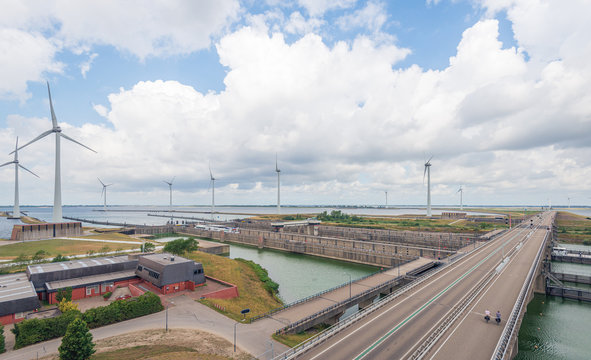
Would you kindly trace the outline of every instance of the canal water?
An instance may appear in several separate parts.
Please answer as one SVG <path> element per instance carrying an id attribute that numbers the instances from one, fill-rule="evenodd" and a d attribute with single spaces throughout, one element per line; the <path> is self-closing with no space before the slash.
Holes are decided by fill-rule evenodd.
<path id="1" fill-rule="evenodd" d="M 262 250 L 254 247 L 230 244 L 230 258 L 241 258 L 255 262 L 267 270 L 271 279 L 279 284 L 279 295 L 285 304 L 310 296 L 327 289 L 349 282 L 350 276 L 352 280 L 377 272 L 379 268 L 371 266 L 305 255 L 266 249 Z"/>
<path id="2" fill-rule="evenodd" d="M 557 359 L 572 360 L 591 359 L 591 303 L 582 302 L 551 296 L 536 294 L 533 300 L 528 304 L 527 311 L 522 323 L 519 334 L 519 351 L 515 360 L 553 360 Z M 552 262 L 552 271 L 583 275 L 591 275 L 591 265 L 586 265 L 556 262 Z M 590 286 L 581 284 L 567 283 L 568 286 L 589 290 Z M 580 250 L 586 250 L 591 247 L 587 247 Z"/>

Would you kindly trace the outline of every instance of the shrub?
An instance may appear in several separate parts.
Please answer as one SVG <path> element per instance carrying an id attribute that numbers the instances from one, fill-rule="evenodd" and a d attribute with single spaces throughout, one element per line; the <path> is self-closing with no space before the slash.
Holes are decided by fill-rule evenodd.
<path id="1" fill-rule="evenodd" d="M 169 253 L 181 256 L 188 251 L 188 253 L 198 250 L 198 242 L 192 237 L 186 239 L 180 238 L 169 242 L 163 247 L 164 252 L 169 252 Z"/>
<path id="2" fill-rule="evenodd" d="M 102 295 L 104 299 L 107 299 L 111 297 L 112 293 L 112 291 L 111 293 L 110 291 Z"/>
<path id="3" fill-rule="evenodd" d="M 62 298 L 62 299 L 58 305 L 58 309 L 63 313 L 74 310 L 79 310 L 78 308 L 78 304 L 73 303 L 72 301 L 68 301 L 66 298 Z"/>
<path id="4" fill-rule="evenodd" d="M 59 262 L 68 261 L 69 259 L 68 257 L 64 256 L 63 256 L 60 254 L 59 254 L 53 258 L 52 262 Z"/>
<path id="5" fill-rule="evenodd" d="M 28 319 L 16 324 L 12 330 L 15 335 L 15 343 L 14 350 L 28 345 L 58 337 L 64 336 L 69 324 L 76 319 L 80 318 L 86 322 L 89 328 L 94 328 L 146 315 L 164 310 L 159 296 L 151 292 L 147 292 L 136 298 L 128 300 L 118 300 L 106 306 L 94 308 L 88 310 L 82 314 L 77 310 L 70 310 L 57 317 L 41 319 Z"/>
<path id="6" fill-rule="evenodd" d="M 82 315 L 82 319 L 86 322 L 90 328 L 94 328 L 146 315 L 160 311 L 164 309 L 161 303 L 160 297 L 151 292 L 147 292 L 139 297 L 126 300 L 117 300 L 106 306 L 89 309 Z"/>
<path id="7" fill-rule="evenodd" d="M 68 325 L 75 319 L 80 316 L 80 312 L 76 310 L 72 310 L 54 318 L 36 319 L 28 319 L 14 325 L 12 331 L 15 335 L 15 344 L 14 349 L 18 349 L 28 345 L 47 340 L 62 336 L 65 334 Z"/>
<path id="8" fill-rule="evenodd" d="M 72 299 L 72 288 L 70 287 L 66 287 L 68 288 L 60 289 L 58 290 L 56 296 L 56 300 L 61 303 L 62 300 L 65 299 L 68 301 L 71 301 Z"/>
<path id="9" fill-rule="evenodd" d="M 0 325 L 0 354 L 6 351 L 5 347 L 5 343 L 4 330 L 2 325 Z"/>
<path id="10" fill-rule="evenodd" d="M 263 282 L 263 286 L 266 291 L 273 295 L 278 292 L 279 285 L 270 278 L 269 278 L 267 270 L 263 268 L 258 264 L 252 261 L 239 258 L 234 259 L 240 261 L 246 264 L 252 268 L 259 279 L 259 280 Z"/>
<path id="11" fill-rule="evenodd" d="M 95 352 L 94 345 L 92 341 L 92 336 L 86 323 L 79 318 L 77 318 L 70 323 L 59 347 L 59 356 L 61 360 L 88 360 Z"/>

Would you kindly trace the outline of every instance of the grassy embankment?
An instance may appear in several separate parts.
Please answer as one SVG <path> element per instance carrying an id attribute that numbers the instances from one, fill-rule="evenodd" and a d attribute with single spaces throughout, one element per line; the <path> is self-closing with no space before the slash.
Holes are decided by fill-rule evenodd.
<path id="1" fill-rule="evenodd" d="M 40 250 L 46 251 L 45 257 L 51 257 L 60 254 L 64 256 L 69 256 L 87 254 L 91 253 L 96 254 L 122 250 L 139 248 L 139 241 L 138 245 L 118 243 L 107 243 L 72 240 L 56 239 L 51 240 L 29 241 L 0 246 L 0 259 L 15 259 L 21 256 L 31 257 Z"/>
<path id="2" fill-rule="evenodd" d="M 556 218 L 556 225 L 558 229 L 557 233 L 559 242 L 578 244 L 591 245 L 591 218 L 563 211 L 559 211 Z"/>
<path id="3" fill-rule="evenodd" d="M 238 321 L 242 320 L 241 310 L 248 308 L 250 309 L 250 313 L 246 315 L 246 319 L 259 315 L 278 307 L 282 305 L 281 301 L 270 291 L 266 290 L 270 287 L 266 283 L 260 280 L 260 275 L 249 263 L 197 251 L 185 256 L 203 264 L 205 274 L 212 277 L 234 284 L 238 287 L 239 295 L 237 298 L 229 299 L 205 299 L 199 301 L 204 304 L 229 317 Z M 221 306 L 224 310 L 218 309 L 215 305 Z"/>

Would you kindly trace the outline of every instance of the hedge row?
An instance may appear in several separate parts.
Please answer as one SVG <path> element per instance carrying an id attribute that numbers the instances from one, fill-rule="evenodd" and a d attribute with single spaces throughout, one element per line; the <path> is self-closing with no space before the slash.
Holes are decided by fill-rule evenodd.
<path id="1" fill-rule="evenodd" d="M 18 349 L 35 343 L 63 336 L 70 322 L 79 317 L 86 322 L 90 328 L 94 328 L 142 316 L 160 311 L 164 309 L 161 303 L 159 296 L 151 292 L 147 292 L 139 297 L 128 300 L 123 300 L 115 301 L 106 306 L 90 309 L 83 313 L 76 310 L 72 310 L 54 318 L 38 319 L 28 319 L 16 324 L 12 330 L 15 335 L 15 344 L 14 349 Z"/>

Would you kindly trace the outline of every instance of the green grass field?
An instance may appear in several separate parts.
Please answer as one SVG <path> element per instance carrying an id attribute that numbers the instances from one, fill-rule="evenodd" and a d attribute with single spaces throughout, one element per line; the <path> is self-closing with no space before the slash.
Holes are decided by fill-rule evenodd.
<path id="1" fill-rule="evenodd" d="M 139 248 L 139 245 L 130 244 L 99 242 L 80 241 L 74 240 L 53 239 L 49 240 L 31 241 L 0 246 L 0 259 L 14 259 L 22 255 L 30 257 L 40 250 L 44 250 L 48 254 L 44 257 L 52 257 L 59 254 L 64 256 L 81 255 L 86 254 L 90 252 L 97 253 Z"/>
<path id="2" fill-rule="evenodd" d="M 580 244 L 591 245 L 591 218 L 586 217 L 563 211 L 557 213 L 556 221 L 556 225 L 558 229 L 558 240 L 562 242 Z"/>

